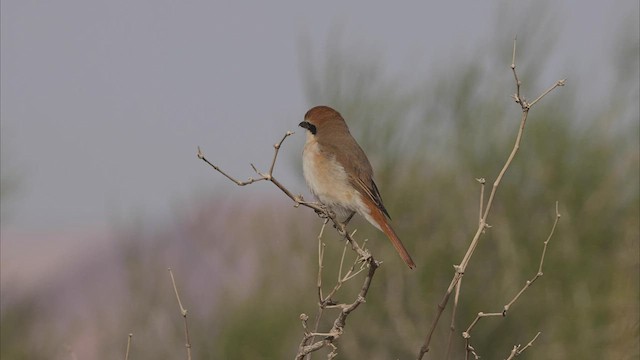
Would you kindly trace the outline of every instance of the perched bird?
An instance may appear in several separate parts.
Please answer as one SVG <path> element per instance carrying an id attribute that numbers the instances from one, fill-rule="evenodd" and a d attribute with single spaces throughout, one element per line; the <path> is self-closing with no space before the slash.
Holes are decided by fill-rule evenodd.
<path id="1" fill-rule="evenodd" d="M 326 106 L 318 106 L 310 109 L 299 126 L 306 129 L 306 141 L 303 153 L 303 173 L 310 190 L 319 201 L 336 214 L 337 220 L 341 222 L 348 222 L 354 214 L 358 213 L 378 229 L 385 233 L 402 259 L 410 268 L 414 268 L 415 264 L 404 246 L 389 223 L 389 215 L 383 204 L 382 199 L 373 178 L 373 169 L 365 153 L 350 133 L 347 124 L 341 115 L 335 110 Z"/>

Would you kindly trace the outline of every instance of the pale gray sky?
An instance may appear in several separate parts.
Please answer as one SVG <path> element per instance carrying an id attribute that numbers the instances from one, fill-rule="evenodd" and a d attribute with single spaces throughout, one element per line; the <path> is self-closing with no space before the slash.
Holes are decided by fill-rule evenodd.
<path id="1" fill-rule="evenodd" d="M 489 42 L 498 3 L 482 1 L 413 1 L 409 2 L 331 1 L 316 2 L 288 1 L 219 1 L 121 0 L 99 1 L 72 0 L 42 1 L 6 0 L 1 3 L 1 73 L 2 175 L 24 180 L 19 189 L 3 200 L 2 235 L 33 231 L 44 232 L 107 227 L 112 219 L 136 215 L 157 219 L 169 216 L 176 201 L 187 201 L 199 193 L 229 192 L 236 189 L 195 158 L 196 145 L 202 146 L 208 156 L 242 179 L 250 175 L 249 162 L 267 164 L 273 143 L 288 129 L 294 130 L 307 108 L 300 75 L 298 41 L 307 38 L 315 49 L 323 50 L 328 34 L 339 25 L 348 42 L 363 42 L 382 56 L 391 69 L 420 65 L 419 74 L 461 49 L 474 48 L 478 43 Z M 550 8 L 563 22 L 557 46 L 558 69 L 549 69 L 558 76 L 571 59 L 578 70 L 589 71 L 595 82 L 608 80 L 597 71 L 608 59 L 605 49 L 621 21 L 639 17 L 637 1 L 593 1 L 564 0 L 553 2 Z M 284 179 L 304 190 L 290 161 L 280 163 Z M 299 154 L 303 136 L 296 137 L 285 151 Z M 505 28 L 508 38 L 517 33 L 517 29 Z M 524 43 L 527 34 L 517 34 Z"/>

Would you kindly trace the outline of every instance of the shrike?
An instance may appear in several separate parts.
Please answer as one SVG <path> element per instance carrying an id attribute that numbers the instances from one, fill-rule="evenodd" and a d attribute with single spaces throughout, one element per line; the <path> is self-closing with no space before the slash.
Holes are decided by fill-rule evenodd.
<path id="1" fill-rule="evenodd" d="M 415 268 L 415 264 L 404 246 L 389 223 L 390 216 L 384 206 L 379 191 L 373 179 L 373 169 L 365 153 L 350 133 L 346 123 L 341 114 L 328 106 L 317 106 L 308 111 L 299 126 L 306 129 L 306 141 L 303 153 L 303 171 L 305 179 L 313 195 L 330 210 L 335 213 L 338 221 L 343 222 L 348 221 L 356 212 L 362 216 L 378 229 L 385 233 L 404 262 L 411 268 Z"/>

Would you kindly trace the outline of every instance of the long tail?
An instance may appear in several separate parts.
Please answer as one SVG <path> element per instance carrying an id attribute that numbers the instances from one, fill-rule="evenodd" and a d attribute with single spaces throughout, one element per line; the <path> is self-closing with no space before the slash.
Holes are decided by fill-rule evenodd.
<path id="1" fill-rule="evenodd" d="M 375 205 L 370 207 L 370 219 L 368 216 L 367 218 L 372 224 L 385 233 L 400 256 L 407 265 L 412 269 L 416 267 L 416 266 L 410 255 L 399 238 L 398 237 L 393 229 L 389 224 L 387 219 L 382 212 Z"/>

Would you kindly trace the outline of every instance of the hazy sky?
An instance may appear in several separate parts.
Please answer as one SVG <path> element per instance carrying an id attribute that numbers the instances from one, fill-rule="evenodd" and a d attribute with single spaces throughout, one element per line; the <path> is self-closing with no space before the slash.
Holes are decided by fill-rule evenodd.
<path id="1" fill-rule="evenodd" d="M 2 178 L 20 179 L 20 186 L 2 200 L 3 213 L 2 224 L 3 235 L 25 232 L 56 232 L 82 228 L 104 228 L 114 219 L 135 215 L 156 219 L 169 216 L 176 202 L 187 202 L 198 195 L 237 190 L 195 158 L 196 145 L 201 145 L 208 157 L 243 179 L 252 175 L 248 163 L 267 164 L 273 143 L 288 129 L 294 130 L 310 104 L 305 100 L 300 73 L 300 42 L 305 38 L 320 55 L 329 33 L 339 26 L 347 41 L 362 42 L 382 56 L 392 69 L 421 65 L 416 71 L 423 74 L 434 61 L 441 62 L 461 49 L 474 48 L 480 42 L 490 43 L 498 3 L 483 1 L 414 1 L 408 2 L 332 1 L 312 2 L 294 1 L 220 1 L 118 0 L 102 1 L 68 0 L 49 1 L 7 0 L 1 2 L 1 102 Z M 597 69 L 609 59 L 603 50 L 622 21 L 639 17 L 637 1 L 591 1 L 565 0 L 552 2 L 551 9 L 563 20 L 558 47 L 579 69 Z M 302 191 L 303 187 L 290 160 L 280 163 L 284 178 Z M 301 152 L 302 136 L 300 132 L 285 148 L 288 158 Z M 511 37 L 518 29 L 504 29 Z M 525 43 L 527 34 L 517 34 Z"/>

